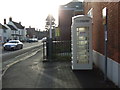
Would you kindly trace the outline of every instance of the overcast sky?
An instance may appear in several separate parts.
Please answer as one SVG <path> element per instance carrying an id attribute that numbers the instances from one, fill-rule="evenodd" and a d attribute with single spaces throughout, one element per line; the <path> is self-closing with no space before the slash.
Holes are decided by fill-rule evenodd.
<path id="1" fill-rule="evenodd" d="M 0 0 L 0 23 L 4 24 L 3 23 L 5 17 L 7 22 L 9 21 L 9 17 L 12 17 L 12 20 L 16 22 L 21 22 L 23 26 L 27 27 L 26 28 L 30 26 L 33 27 L 43 30 L 45 26 L 45 19 L 46 19 L 48 14 L 51 13 L 54 17 L 56 19 L 56 23 L 59 21 L 57 19 L 58 15 L 58 9 L 59 5 L 63 5 L 70 2 L 71 1 L 73 0 Z"/>

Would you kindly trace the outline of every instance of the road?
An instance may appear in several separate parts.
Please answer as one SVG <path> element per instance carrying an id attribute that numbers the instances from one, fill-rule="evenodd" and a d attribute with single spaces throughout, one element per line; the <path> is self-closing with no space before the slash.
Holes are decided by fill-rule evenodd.
<path id="1" fill-rule="evenodd" d="M 24 47 L 23 45 L 23 49 L 28 48 L 29 48 L 38 44 L 42 42 L 41 41 L 40 39 L 38 42 L 34 42 L 30 43 L 27 42 L 23 43 Z M 1 45 L 0 46 L 1 51 L 2 49 L 2 54 L 14 52 L 15 51 L 4 51 Z"/>
<path id="2" fill-rule="evenodd" d="M 24 43 L 24 45 L 23 49 L 19 50 L 11 51 L 3 51 L 2 49 L 2 45 L 0 48 L 0 74 L 1 72 L 0 77 L 4 74 L 4 73 L 11 65 L 16 63 L 20 61 L 20 59 L 21 61 L 23 57 L 25 60 L 26 56 L 28 57 L 32 55 L 31 52 L 33 52 L 37 50 L 38 48 L 42 48 L 42 42 L 40 41 L 37 42 L 31 43 Z"/>
<path id="3" fill-rule="evenodd" d="M 3 51 L 2 46 L 1 44 L 0 47 L 0 88 L 1 90 L 2 83 L 1 79 L 2 80 L 1 78 L 3 74 L 4 76 L 4 74 L 9 67 L 16 63 L 20 62 L 20 61 L 25 59 L 28 58 L 28 57 L 33 55 L 35 53 L 31 54 L 31 52 L 37 51 L 39 47 L 40 49 L 42 47 L 42 43 L 40 39 L 38 42 L 30 43 L 24 43 L 23 49 L 19 50 L 11 51 Z"/>
<path id="4" fill-rule="evenodd" d="M 31 43 L 24 43 L 24 45 L 23 49 L 14 51 L 3 51 L 2 56 L 2 65 L 4 69 L 4 66 L 8 65 L 10 63 L 14 62 L 16 58 L 17 59 L 19 57 L 23 57 L 29 53 L 29 51 L 30 53 L 32 49 L 33 50 L 37 48 L 42 47 L 42 43 L 40 40 L 39 42 Z M 13 59 L 14 59 L 14 60 L 13 61 Z"/>
<path id="5" fill-rule="evenodd" d="M 9 87 L 13 88 L 17 88 L 23 86 L 24 86 L 24 88 L 30 87 L 29 88 L 33 86 L 33 85 L 30 84 L 35 84 L 34 83 L 34 81 L 31 82 L 31 80 L 37 79 L 36 76 L 37 72 L 29 73 L 28 72 L 30 71 L 28 70 L 29 68 L 35 71 L 38 70 L 36 65 L 38 65 L 40 61 L 40 60 L 42 57 L 42 48 L 37 48 L 35 49 L 34 49 L 28 52 L 24 55 L 23 56 L 25 57 L 20 56 L 15 58 L 10 59 L 13 60 L 15 59 L 17 61 L 12 62 L 14 63 L 9 64 L 9 65 L 5 71 L 3 73 L 2 84 L 3 88 L 9 88 Z M 16 68 L 13 67 L 15 66 L 21 63 L 22 65 L 24 65 Z M 9 72 L 10 69 L 14 69 L 13 68 L 15 69 L 18 71 L 11 70 L 14 72 Z M 20 76 L 24 76 L 23 77 L 19 77 L 18 79 L 18 77 L 14 77 L 14 75 Z M 25 86 L 27 85 L 24 83 L 28 82 L 29 84 L 29 85 Z M 21 80 L 20 82 L 18 81 L 16 82 L 17 79 Z M 22 70 L 18 70 L 16 69 L 21 69 Z M 23 71 L 24 71 L 25 69 L 25 72 L 20 72 Z M 9 76 L 5 76 L 7 75 L 9 74 Z M 25 79 L 29 78 L 28 80 Z M 16 84 L 14 87 L 15 82 Z M 27 74 L 28 74 L 30 75 L 28 76 Z M 31 64 L 26 64 L 29 63 Z M 14 78 L 10 78 L 11 77 L 12 77 Z M 8 79 L 9 77 L 9 80 L 6 79 Z M 28 77 L 30 76 L 30 78 Z M 24 66 L 26 67 L 23 67 Z M 23 78 L 24 77 L 26 78 Z M 12 82 L 14 83 L 11 83 Z"/>

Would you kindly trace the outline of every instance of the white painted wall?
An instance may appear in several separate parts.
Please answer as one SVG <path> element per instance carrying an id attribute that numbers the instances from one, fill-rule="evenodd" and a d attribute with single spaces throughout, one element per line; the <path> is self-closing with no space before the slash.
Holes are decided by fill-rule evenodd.
<path id="1" fill-rule="evenodd" d="M 2 33 L 3 33 L 3 29 L 0 28 L 0 35 L 1 39 L 0 42 L 2 43 L 3 42 L 3 38 Z"/>
<path id="2" fill-rule="evenodd" d="M 11 30 L 7 25 L 3 25 L 8 28 L 7 30 L 6 37 L 7 35 L 7 39 L 11 39 Z"/>
<path id="3" fill-rule="evenodd" d="M 14 25 L 14 23 L 9 21 L 8 24 L 11 25 L 18 30 L 18 31 L 15 31 L 11 30 L 11 34 L 19 34 L 19 32 L 18 28 Z M 17 39 L 19 39 L 19 36 L 17 36 Z M 12 37 L 11 35 L 12 39 L 14 38 Z"/>
<path id="4" fill-rule="evenodd" d="M 116 85 L 120 87 L 120 64 L 117 62 L 109 58 L 107 60 L 107 77 L 116 84 Z M 96 66 L 98 66 L 103 72 L 104 74 L 105 72 L 105 60 L 104 55 L 100 54 L 99 52 L 93 51 L 93 60 Z"/>
<path id="5" fill-rule="evenodd" d="M 3 31 L 0 27 L 0 35 L 2 35 L 2 31 Z"/>
<path id="6" fill-rule="evenodd" d="M 26 37 L 27 31 L 24 27 L 23 34 L 23 40 L 26 40 Z"/>
<path id="7" fill-rule="evenodd" d="M 2 42 L 6 42 L 8 38 L 9 40 L 11 36 L 11 32 L 10 34 L 11 30 L 8 28 L 10 27 L 8 27 L 5 25 L 3 25 L 9 29 L 4 30 L 6 31 L 5 33 L 3 29 L 0 29 L 0 35 L 2 38 Z"/>
<path id="8" fill-rule="evenodd" d="M 8 36 L 7 31 L 7 30 L 3 30 L 3 41 L 6 42 L 8 38 L 7 34 Z M 4 33 L 4 31 L 5 31 L 5 32 Z"/>
<path id="9" fill-rule="evenodd" d="M 15 23 L 9 22 L 8 23 L 8 24 L 14 26 L 18 31 L 16 33 L 22 36 L 20 37 L 17 38 L 20 39 L 25 40 L 26 38 L 26 29 L 19 29 L 13 24 Z"/>
<path id="10" fill-rule="evenodd" d="M 19 33 L 21 36 L 21 38 L 19 39 L 26 40 L 26 29 L 18 29 L 18 32 L 21 32 Z"/>

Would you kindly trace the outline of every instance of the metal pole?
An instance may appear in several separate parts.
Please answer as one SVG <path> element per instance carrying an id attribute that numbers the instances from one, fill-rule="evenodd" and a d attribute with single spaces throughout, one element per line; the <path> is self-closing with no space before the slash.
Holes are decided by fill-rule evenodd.
<path id="1" fill-rule="evenodd" d="M 52 37 L 52 23 L 51 14 L 50 17 L 50 40 Z"/>
<path id="2" fill-rule="evenodd" d="M 104 45 L 105 49 L 103 50 L 105 50 L 104 55 L 105 53 L 105 74 L 104 79 L 106 82 L 107 78 L 107 25 L 105 25 L 104 27 L 105 29 L 105 33 L 104 31 L 105 35 L 105 47 Z"/>
<path id="3" fill-rule="evenodd" d="M 50 26 L 49 39 L 49 54 L 48 57 L 49 55 L 48 59 L 51 60 L 52 58 L 52 19 L 50 14 Z"/>
<path id="4" fill-rule="evenodd" d="M 43 59 L 45 59 L 45 42 L 43 40 Z"/>

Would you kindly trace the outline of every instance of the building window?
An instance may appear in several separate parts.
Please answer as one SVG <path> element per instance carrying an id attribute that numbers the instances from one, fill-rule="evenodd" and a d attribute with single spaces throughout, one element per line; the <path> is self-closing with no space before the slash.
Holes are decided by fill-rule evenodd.
<path id="1" fill-rule="evenodd" d="M 92 19 L 93 17 L 93 8 L 92 8 L 88 11 L 87 15 L 91 17 Z"/>

